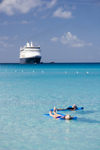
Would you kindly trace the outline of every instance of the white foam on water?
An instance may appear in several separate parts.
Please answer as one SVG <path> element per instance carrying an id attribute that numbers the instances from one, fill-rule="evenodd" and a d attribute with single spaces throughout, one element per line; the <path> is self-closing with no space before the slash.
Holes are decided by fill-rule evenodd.
<path id="1" fill-rule="evenodd" d="M 86 73 L 87 74 L 89 74 L 88 70 Z"/>
<path id="2" fill-rule="evenodd" d="M 77 74 L 79 74 L 78 70 L 76 73 Z"/>

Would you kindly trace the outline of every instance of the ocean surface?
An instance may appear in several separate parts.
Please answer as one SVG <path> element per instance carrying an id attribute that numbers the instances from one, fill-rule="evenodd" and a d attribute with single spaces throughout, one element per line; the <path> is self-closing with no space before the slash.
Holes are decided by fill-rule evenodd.
<path id="1" fill-rule="evenodd" d="M 48 64 L 32 65 L 10 64 L 0 64 L 0 150 L 100 150 L 100 64 Z M 61 112 L 65 114 L 71 114 L 72 116 L 76 116 L 79 118 L 76 120 L 58 120 L 43 115 L 48 113 L 50 109 L 54 107 L 61 108 L 65 108 L 68 106 L 74 104 L 84 107 L 84 110 L 77 111 L 73 112 L 71 111 Z"/>

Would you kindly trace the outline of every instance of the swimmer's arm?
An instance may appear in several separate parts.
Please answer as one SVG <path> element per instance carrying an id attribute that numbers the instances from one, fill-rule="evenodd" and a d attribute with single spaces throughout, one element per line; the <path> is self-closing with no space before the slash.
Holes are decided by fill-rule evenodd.
<path id="1" fill-rule="evenodd" d="M 53 110 L 54 115 L 56 115 L 58 114 L 54 111 Z"/>
<path id="2" fill-rule="evenodd" d="M 50 111 L 49 114 L 51 116 L 55 118 L 56 118 L 55 113 L 53 116 L 52 111 Z"/>
<path id="3" fill-rule="evenodd" d="M 58 113 L 52 112 L 54 113 L 53 115 L 51 110 L 49 113 L 49 115 L 55 118 L 56 119 L 58 119 L 58 117 L 62 116 L 57 114 Z"/>

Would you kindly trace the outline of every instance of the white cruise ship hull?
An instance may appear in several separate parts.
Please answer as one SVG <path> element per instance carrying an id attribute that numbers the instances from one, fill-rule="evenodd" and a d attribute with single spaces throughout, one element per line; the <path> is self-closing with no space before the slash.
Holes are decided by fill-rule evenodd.
<path id="1" fill-rule="evenodd" d="M 25 58 L 20 58 L 20 63 L 23 64 L 35 64 L 33 63 L 39 64 L 41 59 L 41 57 L 39 56 L 35 56 L 37 57 Z"/>

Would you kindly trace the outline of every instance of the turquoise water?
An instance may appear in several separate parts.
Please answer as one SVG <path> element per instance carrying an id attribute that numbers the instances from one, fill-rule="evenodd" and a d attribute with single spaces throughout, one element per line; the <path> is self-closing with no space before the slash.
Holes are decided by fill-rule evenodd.
<path id="1" fill-rule="evenodd" d="M 8 64 L 1 64 L 0 67 L 0 150 L 63 150 L 100 150 L 100 64 L 50 64 L 30 65 Z M 55 106 L 59 108 L 64 108 L 72 104 L 76 104 L 85 108 L 84 110 L 73 112 L 64 112 L 78 117 L 78 119 L 69 121 L 57 120 L 45 116 L 42 114 L 48 113 L 50 109 Z"/>

